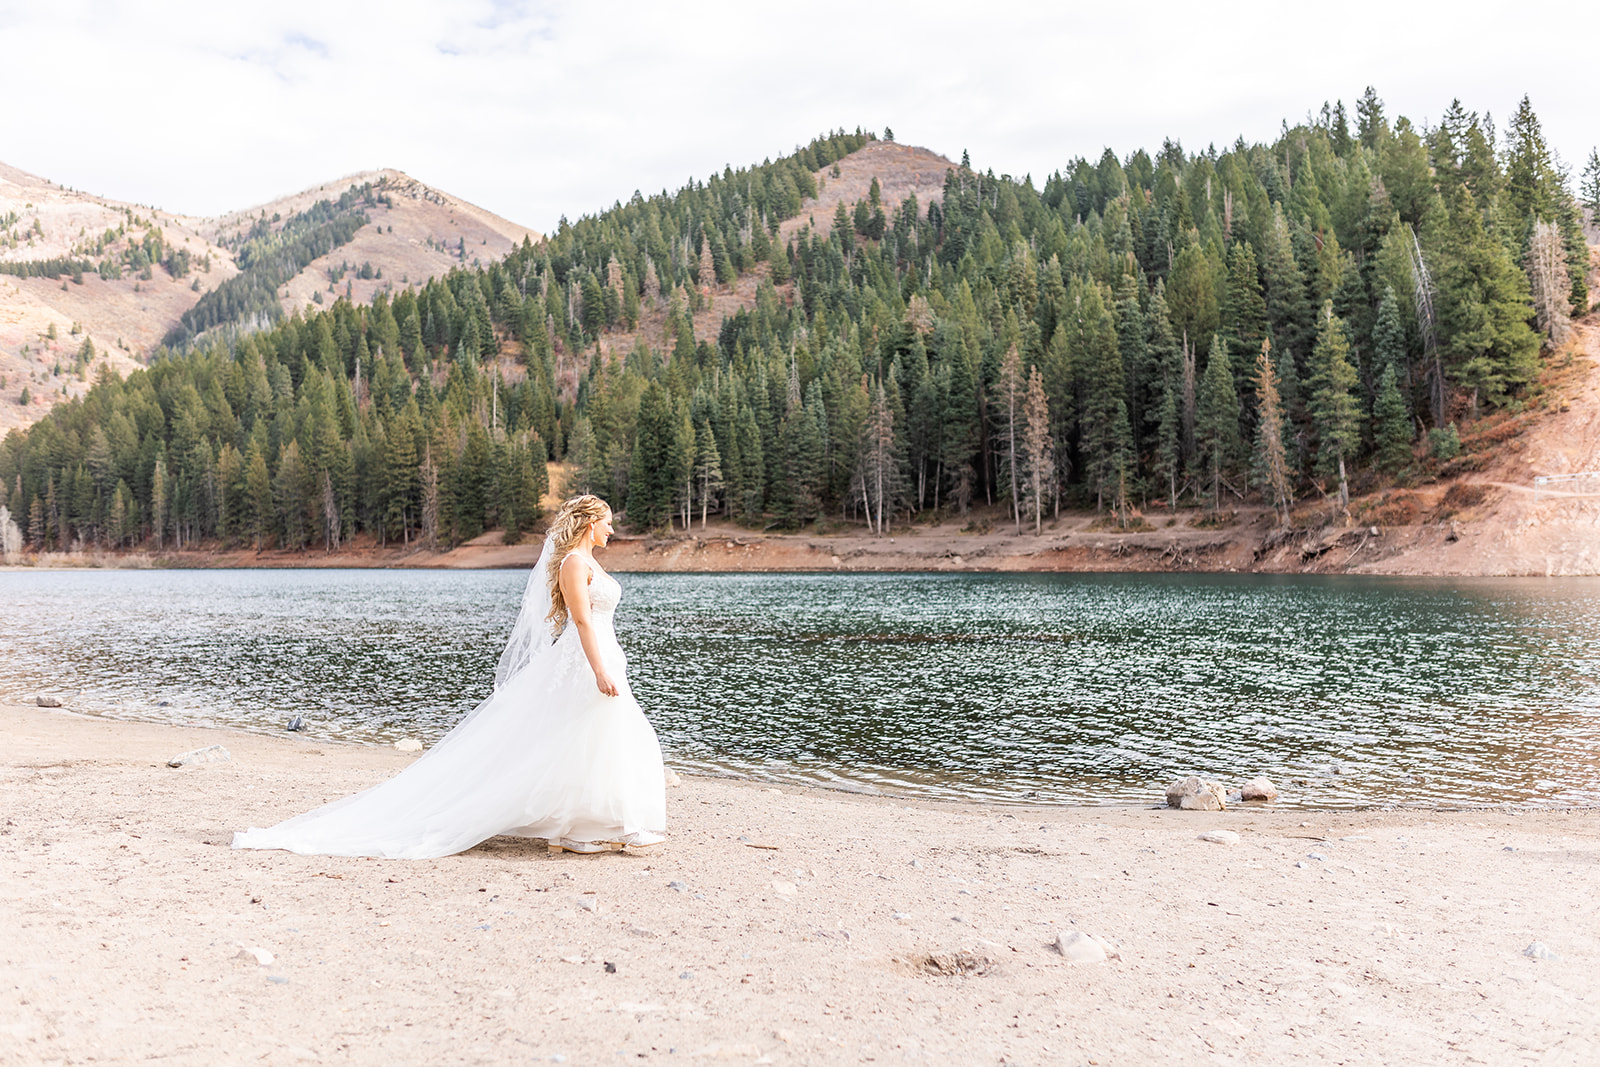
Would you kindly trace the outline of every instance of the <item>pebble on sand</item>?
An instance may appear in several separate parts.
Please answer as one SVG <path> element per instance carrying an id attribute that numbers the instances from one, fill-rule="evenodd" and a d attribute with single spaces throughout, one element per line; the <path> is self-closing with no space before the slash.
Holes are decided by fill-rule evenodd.
<path id="1" fill-rule="evenodd" d="M 395 742 L 393 747 L 400 752 L 419 752 L 423 750 L 423 745 L 421 741 L 417 739 L 408 737 Z"/>
<path id="2" fill-rule="evenodd" d="M 1219 783 L 1204 781 L 1195 775 L 1167 786 L 1166 792 L 1167 806 L 1184 810 L 1223 810 L 1225 806 L 1225 794 Z"/>
<path id="3" fill-rule="evenodd" d="M 189 751 L 174 757 L 167 762 L 167 766 L 175 768 L 193 764 L 230 761 L 232 756 L 226 747 L 216 744 Z"/>
<path id="4" fill-rule="evenodd" d="M 240 950 L 234 958 L 245 961 L 252 961 L 263 967 L 271 965 L 275 960 L 274 954 L 260 947 L 240 944 Z"/>
<path id="5" fill-rule="evenodd" d="M 1562 957 L 1540 941 L 1534 941 L 1523 951 L 1523 955 L 1534 959 L 1552 961 L 1559 961 Z"/>
<path id="6" fill-rule="evenodd" d="M 1240 790 L 1240 796 L 1243 801 L 1273 801 L 1279 798 L 1279 791 L 1271 781 L 1264 777 L 1256 777 L 1243 785 Z"/>
<path id="7" fill-rule="evenodd" d="M 1068 961 L 1074 963 L 1086 963 L 1103 962 L 1110 958 L 1120 958 L 1120 954 L 1101 939 L 1079 931 L 1074 930 L 1059 934 L 1052 946 Z"/>
<path id="8" fill-rule="evenodd" d="M 1210 843 L 1226 845 L 1234 845 L 1239 843 L 1240 837 L 1238 833 L 1230 830 L 1212 830 L 1198 834 L 1198 840 Z"/>
<path id="9" fill-rule="evenodd" d="M 664 782 L 667 787 L 677 787 L 681 785 L 681 780 L 678 774 L 670 767 L 664 767 Z"/>

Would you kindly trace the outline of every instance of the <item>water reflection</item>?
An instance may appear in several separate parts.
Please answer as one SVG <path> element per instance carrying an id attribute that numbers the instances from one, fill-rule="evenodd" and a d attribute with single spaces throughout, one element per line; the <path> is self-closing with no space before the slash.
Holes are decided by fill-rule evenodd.
<path id="1" fill-rule="evenodd" d="M 1285 801 L 1321 807 L 1366 804 L 1600 803 L 1600 580 L 1411 580 L 1238 576 L 929 575 L 629 575 L 619 623 L 635 687 L 675 760 L 694 769 L 951 797 L 1085 803 L 1148 803 L 1172 777 L 1195 772 L 1233 782 L 1261 772 L 1286 784 Z M 526 576 L 507 572 L 239 571 L 231 572 L 0 573 L 9 631 L 0 641 L 0 693 L 15 697 L 43 684 L 82 691 L 77 703 L 132 717 L 276 729 L 298 712 L 324 737 L 387 741 L 408 732 L 432 739 L 484 695 Z"/>

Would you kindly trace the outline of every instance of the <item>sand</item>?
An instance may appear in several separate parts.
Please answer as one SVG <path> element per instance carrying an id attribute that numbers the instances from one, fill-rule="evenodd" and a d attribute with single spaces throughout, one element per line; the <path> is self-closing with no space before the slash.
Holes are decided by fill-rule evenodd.
<path id="1" fill-rule="evenodd" d="M 1600 827 L 1594 812 L 1229 810 L 1224 812 L 954 805 L 685 776 L 668 794 L 671 841 L 644 854 L 550 855 L 540 843 L 501 838 L 442 861 L 379 861 L 231 851 L 233 830 L 274 821 L 398 772 L 412 757 L 390 749 L 120 721 L 0 706 L 0 1064 L 85 1063 L 587 1064 L 620 1062 L 1137 1064 L 1180 1059 L 1204 1063 L 1593 1063 L 1600 1045 L 1600 918 L 1594 906 Z M 1071 963 L 1050 945 L 1073 930 L 1103 938 L 1117 954 L 1105 962 Z M 226 745 L 230 761 L 169 768 L 169 757 L 208 744 Z M 1208 844 L 1196 836 L 1213 828 L 1237 831 L 1238 844 Z M 1560 959 L 1524 955 L 1538 941 Z"/>

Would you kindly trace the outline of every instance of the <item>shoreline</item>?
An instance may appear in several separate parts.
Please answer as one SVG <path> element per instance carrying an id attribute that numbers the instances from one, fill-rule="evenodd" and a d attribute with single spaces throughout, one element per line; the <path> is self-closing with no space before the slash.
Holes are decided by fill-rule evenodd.
<path id="1" fill-rule="evenodd" d="M 795 1063 L 880 1061 L 1134 1063 L 1186 1054 L 1224 1063 L 1269 1057 L 1286 1063 L 1583 1062 L 1600 1040 L 1600 1020 L 1588 1006 L 1600 992 L 1600 922 L 1591 900 L 1600 829 L 1591 812 L 1238 809 L 1216 812 L 950 803 L 690 776 L 668 791 L 669 843 L 640 855 L 552 856 L 539 844 L 503 837 L 442 861 L 375 861 L 231 851 L 228 836 L 364 787 L 401 769 L 412 757 L 388 748 L 127 721 L 0 704 L 7 749 L 0 757 L 0 920 L 11 933 L 0 949 L 0 1020 L 11 1039 L 0 1063 L 104 1061 L 393 1063 L 660 1060 Z M 1076 931 L 1105 940 L 1117 958 L 1074 964 L 1050 945 Z M 170 756 L 220 742 L 231 759 L 170 769 Z M 1233 845 L 1198 840 L 1214 829 L 1238 834 Z M 1535 941 L 1559 959 L 1523 955 Z"/>
<path id="2" fill-rule="evenodd" d="M 831 532 L 756 532 L 724 521 L 669 536 L 620 534 L 605 551 L 608 569 L 624 573 L 1177 573 L 1352 574 L 1416 577 L 1571 577 L 1600 575 L 1600 550 L 1593 549 L 1596 520 L 1582 503 L 1551 501 L 1541 507 L 1578 509 L 1560 522 L 1519 517 L 1515 523 L 1455 521 L 1401 525 L 1345 524 L 1274 530 L 1270 510 L 1240 508 L 1223 527 L 1193 526 L 1201 513 L 1186 514 L 1181 525 L 1125 531 L 1100 527 L 1092 514 L 1068 514 L 1039 534 L 990 529 L 972 533 L 953 524 L 905 526 L 882 538 L 856 529 Z M 156 552 L 86 550 L 37 554 L 1 567 L 0 571 L 123 569 L 528 569 L 536 562 L 542 544 L 537 533 L 508 546 L 499 530 L 444 551 L 360 543 L 335 552 L 202 548 Z"/>
<path id="3" fill-rule="evenodd" d="M 954 810 L 991 808 L 1001 811 L 1073 812 L 1165 811 L 1164 784 L 1152 784 L 1140 799 L 1043 799 L 1024 796 L 978 796 L 878 785 L 864 779 L 849 778 L 827 770 L 816 776 L 762 776 L 741 770 L 687 763 L 667 755 L 666 764 L 681 777 L 759 789 L 795 790 L 899 804 L 930 804 Z M 1452 815 L 1479 814 L 1522 815 L 1552 814 L 1557 815 L 1600 814 L 1600 803 L 1438 802 L 1375 799 L 1331 804 L 1303 803 L 1292 799 L 1304 790 L 1305 782 L 1296 787 L 1292 778 L 1276 779 L 1283 790 L 1278 802 L 1237 804 L 1228 811 L 1294 813 L 1306 816 L 1404 813 Z M 226 737 L 317 746 L 352 752 L 394 753 L 396 741 L 290 733 L 275 725 L 255 727 L 221 723 L 173 722 L 154 717 L 129 717 L 107 710 L 79 708 L 67 700 L 62 707 L 36 709 L 43 713 L 67 718 L 219 735 L 214 743 L 225 743 Z M 0 693 L 0 711 L 11 708 L 33 713 L 36 704 Z M 1216 777 L 1227 793 L 1238 792 L 1237 787 L 1254 774 Z"/>

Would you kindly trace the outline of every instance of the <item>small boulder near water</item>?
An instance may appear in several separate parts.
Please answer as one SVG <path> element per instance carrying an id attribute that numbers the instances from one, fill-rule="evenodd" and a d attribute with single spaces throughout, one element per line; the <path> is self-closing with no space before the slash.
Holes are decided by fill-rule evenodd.
<path id="1" fill-rule="evenodd" d="M 1279 795 L 1279 791 L 1271 781 L 1264 777 L 1256 777 L 1243 785 L 1240 790 L 1240 796 L 1242 801 L 1275 801 Z"/>
<path id="2" fill-rule="evenodd" d="M 48 708 L 60 708 L 64 706 L 64 700 L 58 696 L 47 694 L 38 694 L 35 699 L 36 706 Z"/>
<path id="3" fill-rule="evenodd" d="M 419 752 L 423 750 L 423 745 L 420 740 L 413 738 L 404 738 L 395 742 L 393 747 L 400 752 Z"/>
<path id="4" fill-rule="evenodd" d="M 1195 775 L 1168 786 L 1166 793 L 1168 807 L 1184 810 L 1223 810 L 1225 806 L 1225 793 L 1218 783 L 1204 781 Z"/>
<path id="5" fill-rule="evenodd" d="M 681 785 L 681 780 L 678 774 L 670 767 L 664 767 L 664 782 L 667 787 L 677 787 Z"/>
<path id="6" fill-rule="evenodd" d="M 175 768 L 195 764 L 227 761 L 231 760 L 231 753 L 221 744 L 216 744 L 189 751 L 174 757 L 168 761 L 167 766 Z"/>

